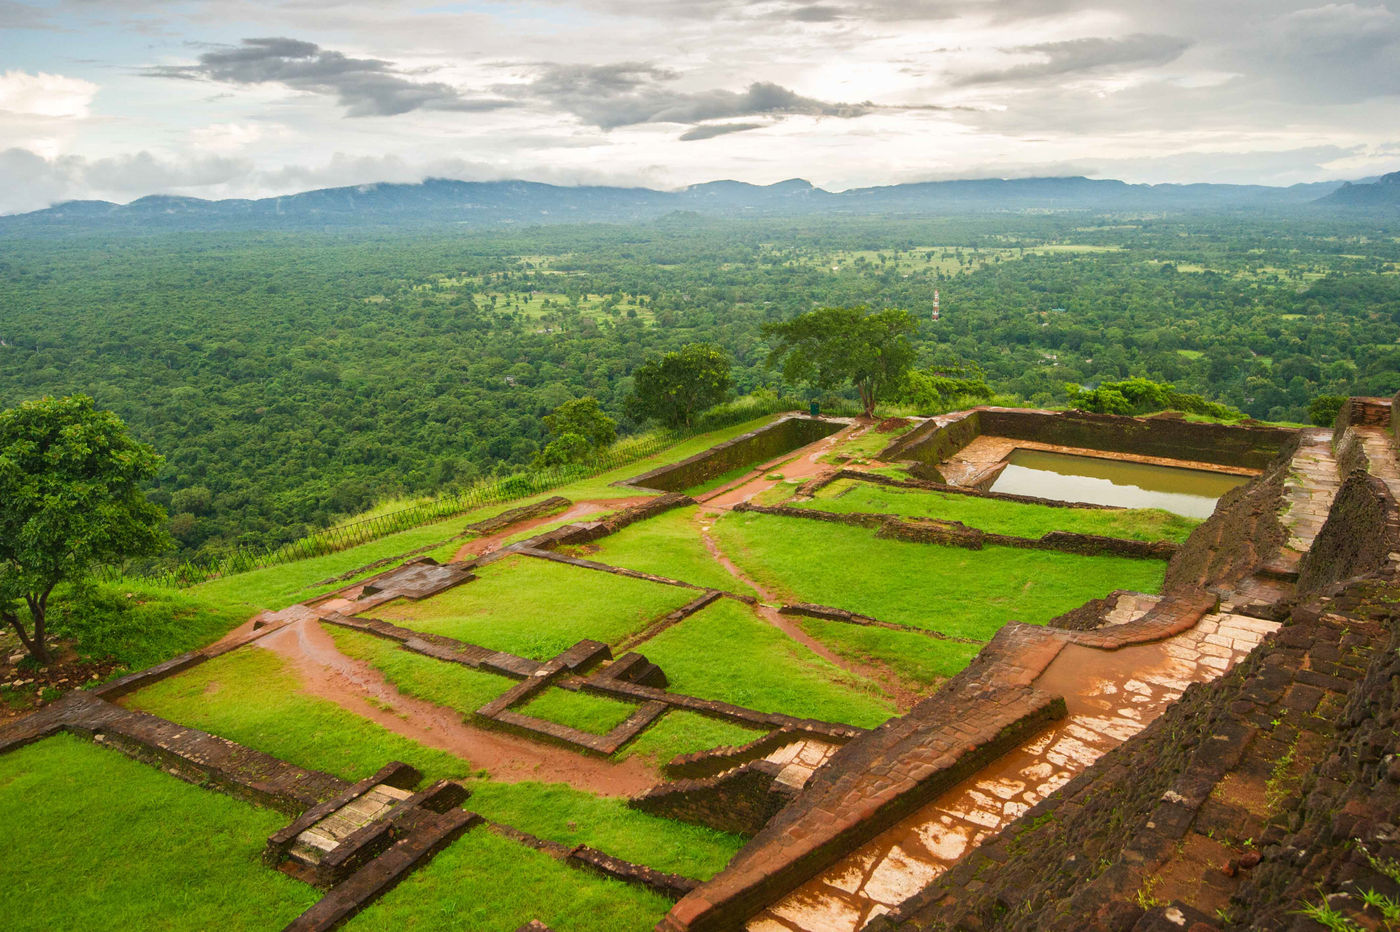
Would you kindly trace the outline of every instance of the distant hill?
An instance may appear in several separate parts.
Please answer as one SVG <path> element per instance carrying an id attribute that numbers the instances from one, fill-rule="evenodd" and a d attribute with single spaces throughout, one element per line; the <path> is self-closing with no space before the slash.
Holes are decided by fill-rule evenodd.
<path id="1" fill-rule="evenodd" d="M 351 227 L 404 227 L 449 224 L 480 226 L 574 222 L 650 220 L 678 210 L 718 216 L 883 215 L 928 215 L 1045 209 L 1108 211 L 1296 208 L 1317 202 L 1347 207 L 1376 188 L 1392 199 L 1400 195 L 1397 175 L 1387 175 L 1374 185 L 1333 182 L 1280 187 L 1210 184 L 1138 184 L 1076 177 L 964 180 L 905 184 L 828 192 L 797 178 L 764 187 L 730 180 L 699 184 L 676 191 L 600 186 L 569 187 L 521 181 L 478 182 L 432 179 L 416 184 L 382 183 L 316 190 L 270 198 L 213 200 L 165 195 L 147 196 L 124 205 L 101 201 L 72 201 L 29 213 L 0 217 L 0 233 L 268 229 L 339 229 Z"/>
<path id="2" fill-rule="evenodd" d="M 1393 207 L 1400 206 L 1400 172 L 1393 172 L 1382 176 L 1373 184 L 1356 184 L 1346 183 L 1322 199 L 1319 203 L 1326 206 L 1347 207 Z"/>

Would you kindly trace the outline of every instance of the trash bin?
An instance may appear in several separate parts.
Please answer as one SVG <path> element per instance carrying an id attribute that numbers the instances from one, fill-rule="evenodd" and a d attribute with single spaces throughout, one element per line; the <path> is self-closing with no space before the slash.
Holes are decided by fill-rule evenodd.
<path id="1" fill-rule="evenodd" d="M 809 406 L 810 416 L 816 417 L 820 415 L 820 404 L 816 401 L 812 401 Z"/>

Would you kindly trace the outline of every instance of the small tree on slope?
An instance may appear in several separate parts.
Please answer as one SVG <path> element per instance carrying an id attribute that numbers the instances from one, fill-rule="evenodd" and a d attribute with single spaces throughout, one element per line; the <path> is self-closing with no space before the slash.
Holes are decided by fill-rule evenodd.
<path id="1" fill-rule="evenodd" d="M 50 595 L 59 583 L 83 577 L 97 565 L 158 552 L 169 540 L 163 528 L 164 510 L 146 499 L 140 485 L 154 476 L 162 461 L 152 448 L 131 438 L 124 423 L 112 412 L 95 410 L 91 397 L 77 396 L 65 398 L 46 398 L 0 412 L 0 620 L 14 630 L 35 661 L 48 664 L 53 658 L 47 642 L 47 611 Z M 28 625 L 22 614 L 21 604 L 28 607 Z"/>

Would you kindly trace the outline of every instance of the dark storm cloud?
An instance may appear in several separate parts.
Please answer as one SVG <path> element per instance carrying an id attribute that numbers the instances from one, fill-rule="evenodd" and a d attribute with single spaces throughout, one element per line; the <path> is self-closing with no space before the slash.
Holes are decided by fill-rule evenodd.
<path id="1" fill-rule="evenodd" d="M 677 138 L 681 141 L 696 141 L 708 139 L 723 135 L 762 128 L 768 124 L 761 123 L 723 123 L 719 124 L 706 124 L 697 126 L 683 133 Z"/>
<path id="2" fill-rule="evenodd" d="M 155 77 L 202 80 L 245 85 L 276 83 L 296 90 L 335 96 L 350 116 L 391 116 L 415 110 L 462 111 L 484 111 L 511 105 L 508 100 L 465 97 L 458 89 L 442 82 L 419 82 L 405 77 L 389 62 L 377 59 L 358 59 L 299 40 L 275 37 L 243 39 L 239 46 L 218 48 L 200 55 L 197 64 L 185 66 L 158 66 L 145 69 L 143 73 Z"/>
<path id="3" fill-rule="evenodd" d="M 1040 60 L 1016 65 L 1003 69 L 982 71 L 959 77 L 955 83 L 962 85 L 989 84 L 1033 80 L 1122 67 L 1143 67 L 1165 64 L 1176 59 L 1191 45 L 1190 41 L 1174 36 L 1135 34 L 1118 38 L 1091 37 L 1011 48 L 1007 52 L 1040 56 Z"/>
<path id="4" fill-rule="evenodd" d="M 687 92 L 671 85 L 680 75 L 668 69 L 646 63 L 632 62 L 606 65 L 543 65 L 533 79 L 524 84 L 498 87 L 497 92 L 536 101 L 571 114 L 582 121 L 606 130 L 627 126 L 656 123 L 696 124 L 714 120 L 759 116 L 780 117 L 802 115 L 847 118 L 859 117 L 878 109 L 872 102 L 852 103 L 829 102 L 807 97 L 772 82 L 753 82 L 744 90 L 711 89 Z"/>

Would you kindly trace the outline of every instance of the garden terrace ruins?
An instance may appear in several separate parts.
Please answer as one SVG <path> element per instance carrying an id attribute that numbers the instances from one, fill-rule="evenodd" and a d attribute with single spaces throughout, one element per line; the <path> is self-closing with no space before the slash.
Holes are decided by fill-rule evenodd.
<path id="1" fill-rule="evenodd" d="M 160 812 L 132 814 L 125 831 L 141 844 L 132 870 L 190 890 L 192 927 L 245 903 L 257 929 L 416 928 L 813 932 L 955 929 L 1311 929 L 1324 919 L 1373 929 L 1400 900 L 1400 774 L 1394 728 L 1400 713 L 1400 461 L 1396 399 L 1350 398 L 1332 428 L 1299 429 L 988 407 L 889 422 L 790 415 L 748 425 L 633 468 L 455 519 L 436 545 L 335 567 L 330 590 L 269 609 L 209 646 L 63 698 L 0 726 L 0 786 L 24 773 L 72 776 L 49 805 L 100 780 L 107 806 L 150 797 L 217 852 L 168 854 Z"/>

